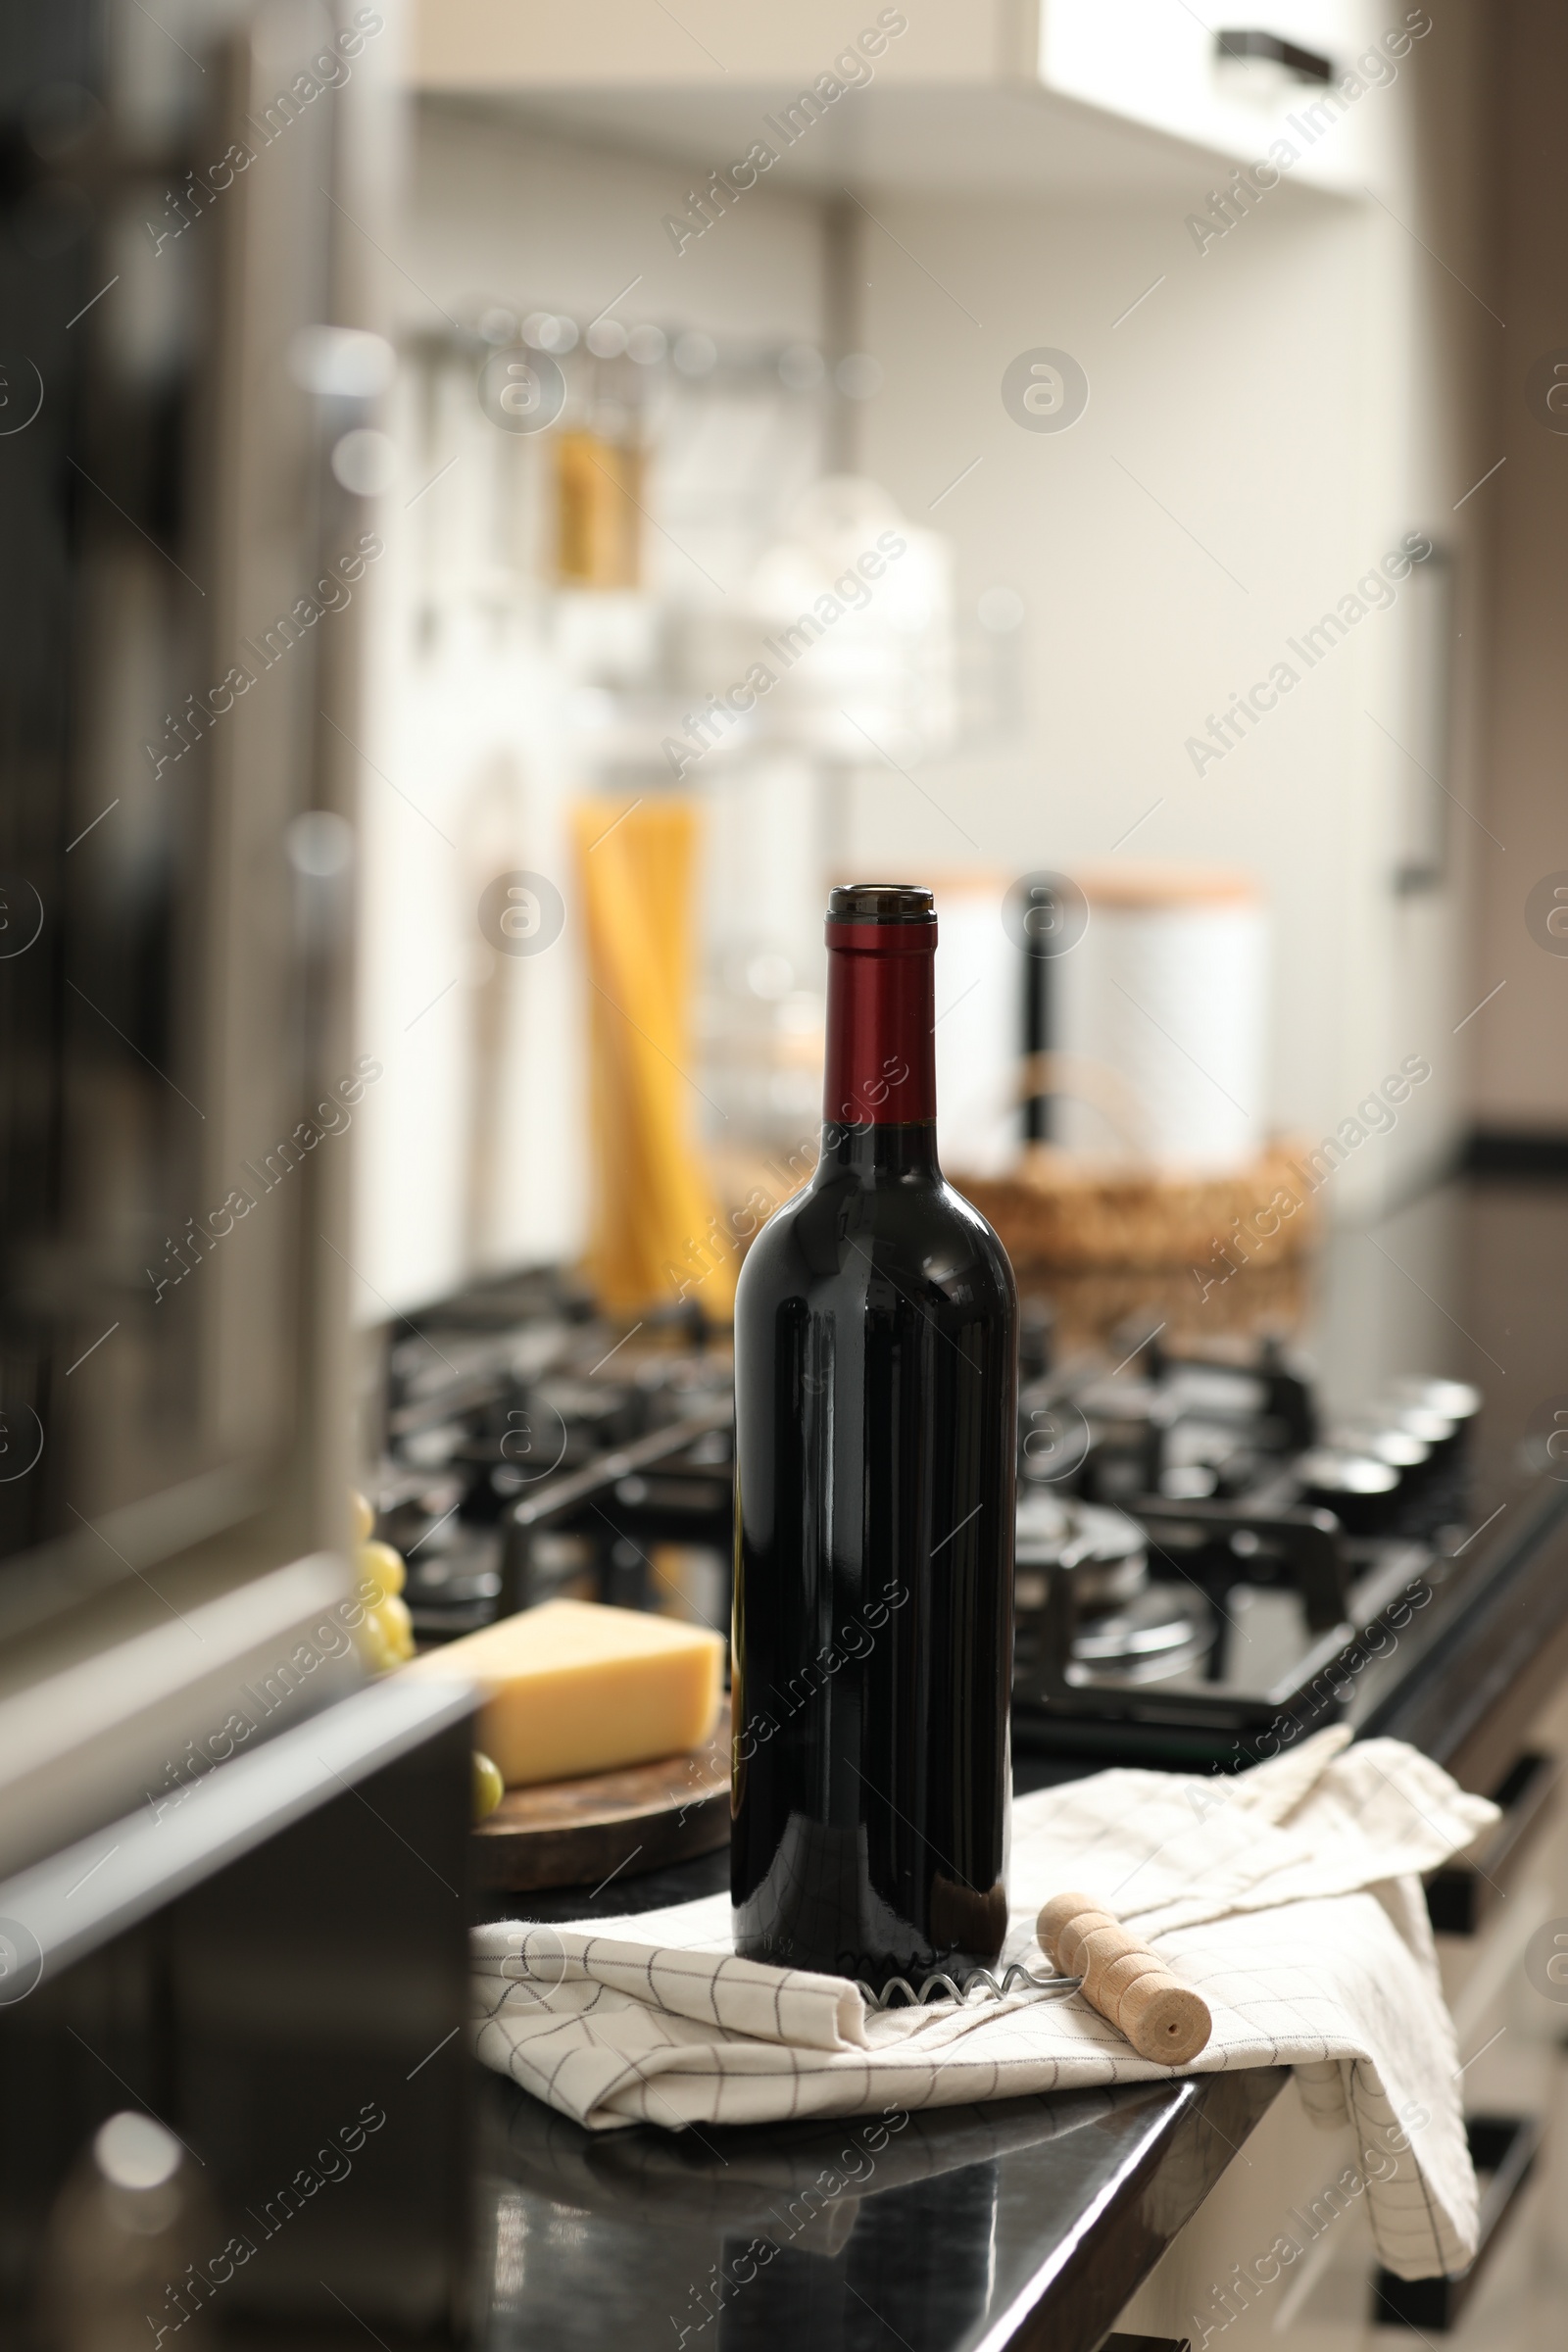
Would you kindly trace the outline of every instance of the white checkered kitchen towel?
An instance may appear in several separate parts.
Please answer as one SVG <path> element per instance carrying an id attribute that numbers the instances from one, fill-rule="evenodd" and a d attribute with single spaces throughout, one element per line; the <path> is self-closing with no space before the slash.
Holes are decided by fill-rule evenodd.
<path id="1" fill-rule="evenodd" d="M 1224 1781 L 1130 1770 L 1109 1771 L 1016 1801 L 1009 1884 L 1014 1902 L 1004 1958 L 1043 1970 L 1033 1920 L 1050 1893 L 1080 1888 L 1125 1919 L 1211 2006 L 1213 2037 L 1191 2067 L 1172 2071 L 1146 2061 L 1079 1996 L 1045 1999 L 1029 1992 L 874 2014 L 844 1980 L 758 1965 L 732 1955 L 728 1899 L 719 1895 L 657 1913 L 559 1928 L 506 1922 L 474 1931 L 478 2056 L 592 2131 L 644 2122 L 673 2128 L 948 2105 L 1182 2073 L 1290 2064 L 1312 2117 L 1329 2128 L 1349 2121 L 1367 2157 L 1367 2200 L 1381 2259 L 1405 2278 L 1460 2270 L 1475 2251 L 1478 2200 L 1461 2119 L 1455 2049 L 1417 1875 L 1460 1851 L 1497 1815 L 1410 1746 L 1384 1740 L 1349 1746 L 1344 1730 L 1328 1732 L 1239 1778 Z"/>

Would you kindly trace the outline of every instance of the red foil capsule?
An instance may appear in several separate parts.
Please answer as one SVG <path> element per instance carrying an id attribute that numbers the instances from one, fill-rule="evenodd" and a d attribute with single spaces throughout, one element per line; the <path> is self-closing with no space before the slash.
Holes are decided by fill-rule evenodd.
<path id="1" fill-rule="evenodd" d="M 925 920 L 864 923 L 827 921 L 826 938 L 829 954 L 823 1116 L 828 1125 L 907 1125 L 933 1122 L 936 1108 L 934 1054 L 934 959 L 938 927 L 934 915 Z"/>

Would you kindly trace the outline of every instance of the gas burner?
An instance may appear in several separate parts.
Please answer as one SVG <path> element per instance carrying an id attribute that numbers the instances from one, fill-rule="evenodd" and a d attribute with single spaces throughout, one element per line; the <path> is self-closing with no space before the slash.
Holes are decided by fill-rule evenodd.
<path id="1" fill-rule="evenodd" d="M 1213 1639 L 1202 1603 L 1193 1606 L 1168 1584 L 1150 1584 L 1147 1535 L 1126 1513 L 1072 1498 L 1026 1492 L 1020 1497 L 1017 1516 L 1016 1599 L 1021 1618 L 1020 1648 L 1025 1666 L 1038 1651 L 1037 1621 L 1047 1601 L 1054 1577 L 1069 1577 L 1079 1616 L 1072 1642 L 1071 1678 L 1080 1688 L 1107 1676 L 1125 1675 L 1141 1683 L 1162 1680 L 1197 1663 Z"/>
<path id="2" fill-rule="evenodd" d="M 1334 1512 L 1344 1528 L 1355 1533 L 1374 1533 L 1396 1507 L 1401 1482 L 1401 1468 L 1381 1453 L 1325 1446 L 1301 1455 L 1296 1469 L 1305 1495 L 1310 1502 Z"/>
<path id="3" fill-rule="evenodd" d="M 1141 1687 L 1170 1681 L 1200 1668 L 1216 1640 L 1212 1610 L 1200 1594 L 1186 1593 L 1168 1584 L 1152 1584 L 1125 1603 L 1080 1622 L 1073 1636 L 1069 1678 L 1078 1689 L 1120 1683 Z"/>
<path id="4" fill-rule="evenodd" d="M 1147 1579 L 1147 1544 L 1138 1523 L 1121 1512 L 1040 1491 L 1020 1493 L 1016 1524 L 1016 1558 L 1020 1599 L 1044 1598 L 1044 1571 L 1058 1567 L 1074 1570 L 1084 1596 L 1107 1603 L 1127 1599 L 1141 1590 Z"/>

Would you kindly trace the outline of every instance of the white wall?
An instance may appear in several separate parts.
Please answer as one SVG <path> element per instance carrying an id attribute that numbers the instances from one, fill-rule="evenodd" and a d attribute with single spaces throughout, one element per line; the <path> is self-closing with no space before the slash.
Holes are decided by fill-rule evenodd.
<path id="1" fill-rule="evenodd" d="M 662 222 L 692 183 L 689 169 L 550 134 L 546 97 L 538 128 L 477 102 L 424 103 L 416 113 L 411 177 L 397 258 L 435 301 L 451 307 L 511 293 L 591 317 L 636 277 L 642 281 L 616 315 L 679 320 L 717 333 L 810 337 L 819 330 L 819 265 L 814 207 L 763 182 L 721 229 L 677 254 Z M 430 305 L 405 282 L 398 300 L 404 318 L 431 322 Z"/>

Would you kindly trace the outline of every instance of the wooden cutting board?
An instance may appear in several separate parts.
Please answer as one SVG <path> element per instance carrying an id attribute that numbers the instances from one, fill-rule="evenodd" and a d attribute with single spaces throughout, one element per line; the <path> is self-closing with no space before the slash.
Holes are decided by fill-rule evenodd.
<path id="1" fill-rule="evenodd" d="M 498 1809 L 473 1830 L 475 1877 L 481 1886 L 520 1892 L 564 1886 L 594 1887 L 621 1868 L 635 1874 L 715 1850 L 727 1840 L 730 1824 L 730 1711 L 726 1700 L 710 1741 L 693 1753 L 586 1778 L 507 1790 Z"/>

